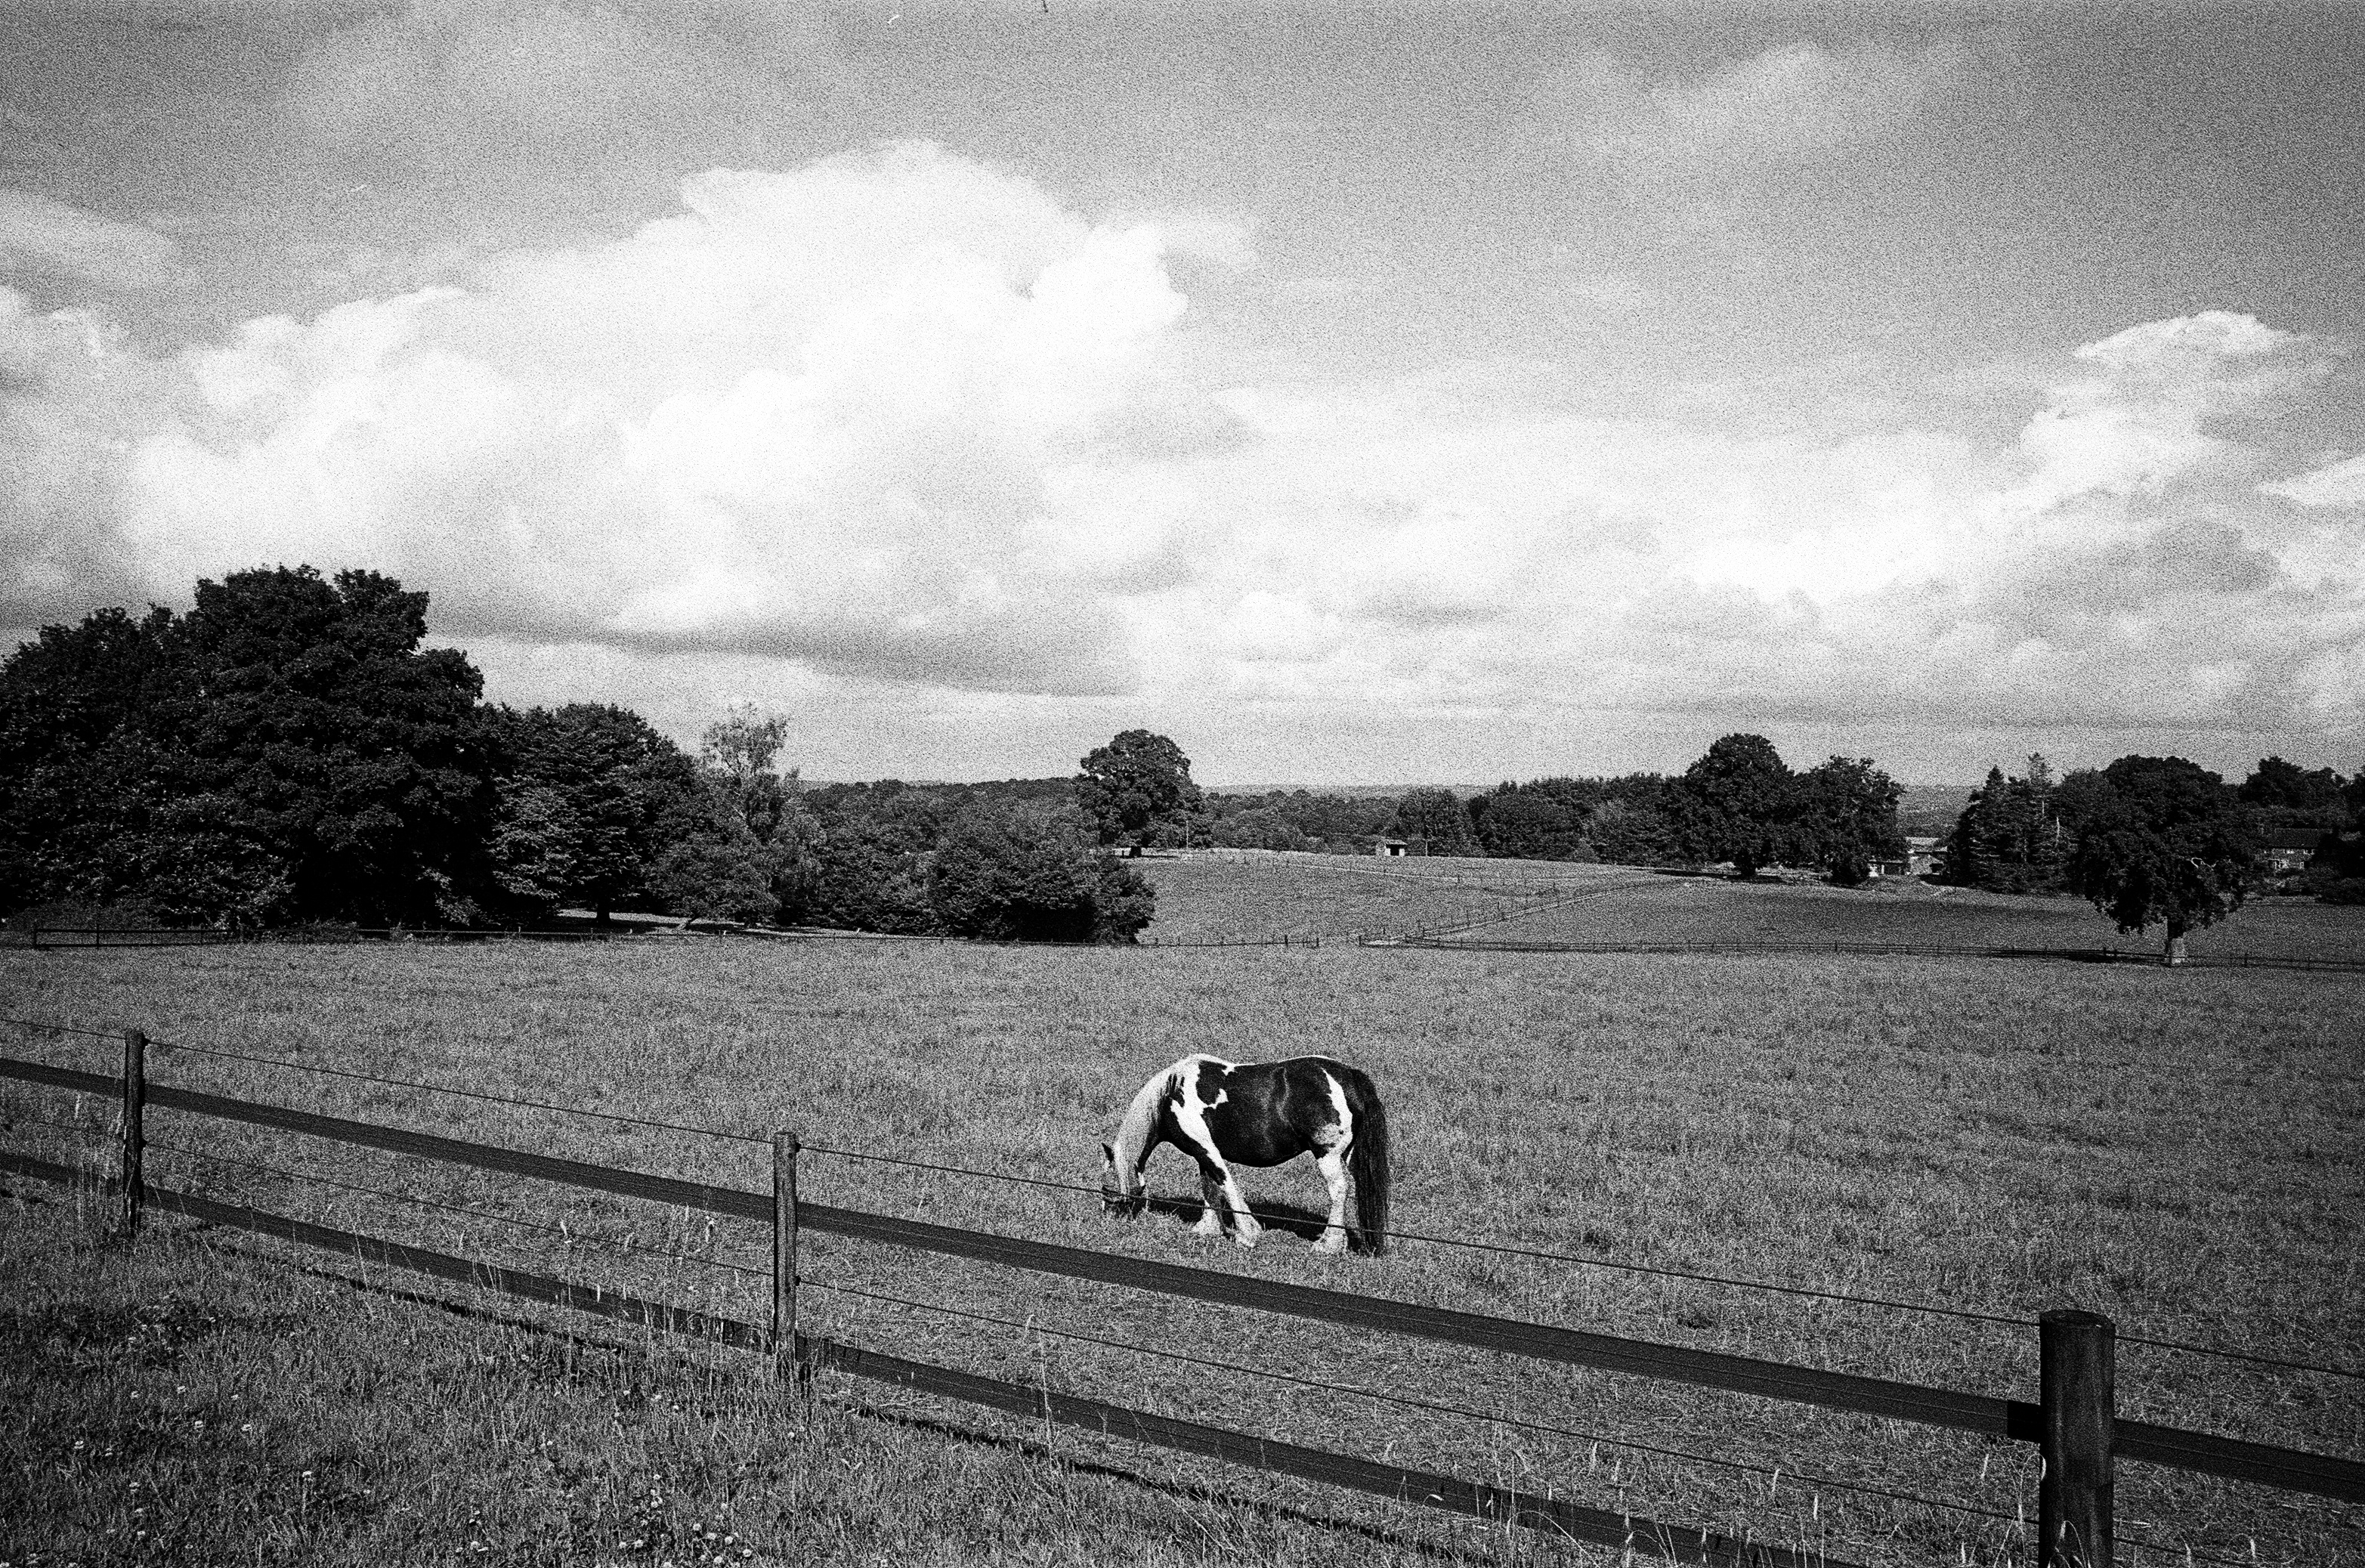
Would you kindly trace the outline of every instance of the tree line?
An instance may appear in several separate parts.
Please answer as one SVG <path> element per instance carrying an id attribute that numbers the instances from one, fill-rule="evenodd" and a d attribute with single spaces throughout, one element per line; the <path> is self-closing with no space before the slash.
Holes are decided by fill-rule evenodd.
<path id="1" fill-rule="evenodd" d="M 1208 793 L 1192 780 L 1189 757 L 1167 736 L 1129 729 L 1084 756 L 1073 777 L 951 785 L 886 781 L 805 786 L 781 761 L 784 722 L 745 707 L 708 729 L 694 756 L 627 709 L 592 702 L 520 710 L 482 700 L 482 677 L 460 652 L 423 648 L 428 597 L 374 572 L 275 567 L 199 583 L 189 611 L 100 610 L 75 627 L 49 626 L 0 666 L 0 913 L 70 905 L 166 924 L 263 926 L 327 921 L 407 926 L 539 924 L 564 907 L 871 931 L 1016 940 L 1131 941 L 1153 918 L 1156 890 L 1126 860 L 1145 849 L 1211 846 L 1364 854 L 1395 838 L 1415 853 L 1645 865 L 1807 868 L 1847 886 L 1903 857 L 1899 786 L 1869 758 L 1836 756 L 1796 771 L 1761 734 L 1725 734 L 1680 774 L 1545 778 L 1474 791 Z M 1953 824 L 1945 877 L 1967 887 L 2086 896 L 2132 931 L 2164 923 L 2172 939 L 2239 906 L 2269 840 L 2315 834 L 2308 883 L 2325 897 L 2365 901 L 2365 781 L 2267 758 L 2238 788 L 2183 759 L 2133 756 L 2056 780 L 2041 756 L 2018 778 L 1993 769 Z"/>
<path id="2" fill-rule="evenodd" d="M 1071 787 L 899 801 L 900 786 L 806 794 L 778 765 L 786 728 L 778 718 L 742 709 L 709 729 L 695 757 L 628 709 L 593 702 L 521 710 L 482 701 L 482 675 L 456 650 L 423 648 L 428 597 L 375 572 L 277 567 L 199 583 L 189 611 L 101 610 L 75 626 L 48 626 L 0 666 L 0 913 L 69 909 L 119 922 L 249 928 L 331 922 L 375 927 L 543 924 L 563 907 L 779 924 L 821 921 L 880 930 L 1007 939 L 1129 941 L 1152 917 L 1155 890 L 1113 854 Z"/>
<path id="3" fill-rule="evenodd" d="M 1554 777 L 1502 785 L 1464 798 L 1445 788 L 1423 788 L 1378 801 L 1295 792 L 1215 799 L 1203 841 L 1219 846 L 1369 854 L 1384 838 L 1400 839 L 1416 854 L 1664 866 L 1728 862 L 1744 878 L 1776 864 L 1817 868 L 1847 886 L 1866 880 L 1876 862 L 1898 858 L 1905 850 L 1896 811 L 1903 790 L 1870 759 L 1836 756 L 1804 771 L 1794 771 L 1764 736 L 1736 733 L 1721 738 L 1680 775 L 1637 773 L 1613 778 Z"/>
<path id="4" fill-rule="evenodd" d="M 2034 755 L 2020 776 L 1994 767 L 1960 813 L 1947 839 L 1946 881 L 2004 892 L 2078 892 L 2102 879 L 2097 862 L 2141 861 L 2146 884 L 2188 883 L 2191 897 L 2208 902 L 2202 880 L 2244 890 L 2259 883 L 2262 858 L 2270 848 L 2306 849 L 2300 888 L 2332 902 L 2365 902 L 2365 777 L 2346 778 L 2329 767 L 2306 770 L 2278 756 L 2264 757 L 2238 786 L 2185 758 L 2131 756 L 2057 779 L 2045 756 Z"/>

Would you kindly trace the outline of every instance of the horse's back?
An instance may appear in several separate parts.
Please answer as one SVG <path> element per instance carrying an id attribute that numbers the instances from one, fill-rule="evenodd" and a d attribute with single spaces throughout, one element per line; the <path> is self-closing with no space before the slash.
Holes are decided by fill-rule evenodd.
<path id="1" fill-rule="evenodd" d="M 1354 1071 L 1325 1057 L 1302 1057 L 1269 1063 L 1221 1064 L 1204 1058 L 1187 1090 L 1178 1082 L 1178 1091 L 1195 1092 L 1199 1111 L 1222 1156 L 1249 1165 L 1272 1165 L 1329 1147 L 1325 1134 L 1353 1118 L 1351 1093 L 1341 1103 L 1342 1074 Z"/>

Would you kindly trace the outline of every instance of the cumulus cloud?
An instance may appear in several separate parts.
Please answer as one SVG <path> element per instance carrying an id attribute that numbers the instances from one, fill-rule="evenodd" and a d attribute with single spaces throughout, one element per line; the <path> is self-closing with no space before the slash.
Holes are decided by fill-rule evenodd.
<path id="1" fill-rule="evenodd" d="M 2279 425 L 2326 373 L 2323 346 L 2245 316 L 2217 311 L 2135 325 L 2072 349 L 2005 438 L 1886 420 L 1836 439 L 1807 420 L 1735 420 L 1726 398 L 1653 415 L 1582 412 L 1564 370 L 1512 363 L 1441 366 L 1408 375 L 1227 385 L 1167 263 L 1179 244 L 1205 260 L 1227 253 L 1205 220 L 1093 219 L 1013 174 L 912 142 L 788 171 L 714 170 L 683 183 L 678 210 L 608 242 L 497 256 L 462 282 L 249 322 L 217 342 L 151 357 L 87 311 L 41 312 L 0 293 L 0 614 L 19 622 L 143 595 L 177 599 L 194 578 L 272 560 L 376 566 L 432 590 L 442 632 L 547 679 L 553 668 L 711 669 L 764 667 L 958 691 L 976 722 L 1016 701 L 1127 700 L 1115 720 L 1227 711 L 1381 732 L 1409 714 L 1543 734 L 1573 714 L 1680 713 L 1729 723 L 2336 728 L 2359 722 L 2365 633 L 2352 461 L 2314 468 L 2279 452 Z"/>
<path id="2" fill-rule="evenodd" d="M 2020 444 L 2034 470 L 2003 499 L 2007 510 L 2026 515 L 2044 511 L 2084 496 L 2158 496 L 2173 482 L 2237 468 L 2253 459 L 2250 449 L 2212 428 L 2264 406 L 2322 370 L 2304 340 L 2235 312 L 2209 311 L 2136 326 L 2077 349 L 2086 373 L 2054 387 L 2047 405 L 2024 429 Z"/>
<path id="3" fill-rule="evenodd" d="M 1026 689 L 1108 689 L 1134 679 L 1118 626 L 1070 536 L 1085 524 L 1061 510 L 1061 471 L 1093 462 L 1108 431 L 1160 402 L 1191 403 L 1160 364 L 1185 303 L 1167 276 L 1155 225 L 1094 226 L 1025 180 L 917 143 L 789 172 L 715 171 L 685 183 L 682 211 L 604 247 L 502 257 L 471 283 L 247 323 L 231 340 L 152 364 L 123 343 L 82 339 L 83 378 L 163 384 L 170 395 L 125 405 L 105 476 L 85 475 L 81 519 L 39 511 L 28 561 L 99 530 L 163 597 L 185 593 L 189 579 L 263 560 L 364 561 L 432 587 L 447 627 L 646 646 L 745 650 L 901 678 Z M 21 397 L 26 442 L 57 454 L 72 419 L 55 389 Z M 19 314 L 6 323 L 19 353 L 73 361 L 73 321 L 31 322 Z"/>
<path id="4" fill-rule="evenodd" d="M 28 191 L 0 190 L 0 277 L 12 274 L 67 278 L 107 288 L 136 289 L 158 286 L 173 279 L 179 263 L 178 247 L 172 240 L 140 225 L 109 218 Z"/>

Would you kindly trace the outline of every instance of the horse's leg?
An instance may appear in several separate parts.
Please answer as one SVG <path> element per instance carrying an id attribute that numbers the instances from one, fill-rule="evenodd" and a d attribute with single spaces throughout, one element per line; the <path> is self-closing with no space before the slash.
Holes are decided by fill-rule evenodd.
<path id="1" fill-rule="evenodd" d="M 1343 1142 L 1318 1155 L 1317 1164 L 1330 1194 L 1330 1210 L 1328 1223 L 1314 1249 L 1326 1254 L 1339 1254 L 1349 1250 L 1349 1235 L 1346 1225 L 1349 1188 L 1346 1159 L 1351 1145 Z"/>
<path id="2" fill-rule="evenodd" d="M 1214 1171 L 1203 1166 L 1202 1176 L 1203 1214 L 1194 1228 L 1194 1234 L 1210 1238 L 1219 1238 L 1222 1233 L 1221 1208 L 1222 1200 L 1221 1186 Z"/>
<path id="3" fill-rule="evenodd" d="M 1217 1168 L 1222 1173 L 1221 1191 L 1234 1218 L 1234 1240 L 1243 1249 L 1253 1249 L 1261 1238 L 1263 1227 L 1250 1211 L 1235 1173 L 1229 1167 L 1219 1162 Z"/>

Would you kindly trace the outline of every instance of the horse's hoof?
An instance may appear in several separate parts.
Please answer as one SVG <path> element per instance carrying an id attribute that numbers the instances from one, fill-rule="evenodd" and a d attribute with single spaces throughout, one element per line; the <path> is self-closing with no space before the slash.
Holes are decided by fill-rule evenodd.
<path id="1" fill-rule="evenodd" d="M 1261 1232 L 1240 1232 L 1236 1235 L 1235 1239 L 1238 1245 L 1244 1249 L 1251 1249 L 1257 1246 L 1261 1238 Z"/>
<path id="2" fill-rule="evenodd" d="M 1317 1242 L 1313 1249 L 1317 1253 L 1334 1256 L 1346 1253 L 1349 1249 L 1348 1242 L 1342 1238 L 1336 1239 L 1325 1238 Z"/>

